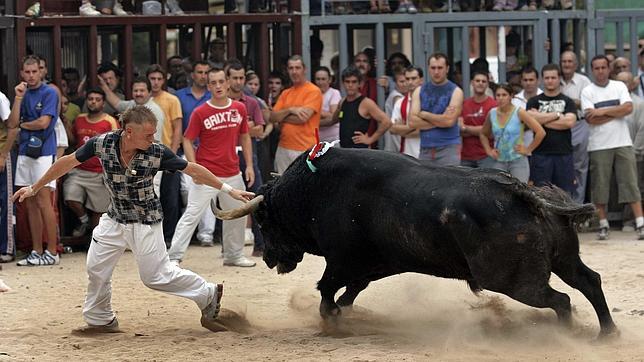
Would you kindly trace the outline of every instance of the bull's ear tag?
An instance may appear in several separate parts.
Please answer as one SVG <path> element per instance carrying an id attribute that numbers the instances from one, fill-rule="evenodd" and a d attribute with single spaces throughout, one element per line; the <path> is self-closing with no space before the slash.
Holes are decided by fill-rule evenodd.
<path id="1" fill-rule="evenodd" d="M 306 160 L 307 165 L 312 172 L 317 172 L 317 167 L 313 165 L 312 161 L 324 155 L 329 149 L 333 147 L 334 143 L 324 142 L 319 142 L 313 147 L 308 156 Z"/>

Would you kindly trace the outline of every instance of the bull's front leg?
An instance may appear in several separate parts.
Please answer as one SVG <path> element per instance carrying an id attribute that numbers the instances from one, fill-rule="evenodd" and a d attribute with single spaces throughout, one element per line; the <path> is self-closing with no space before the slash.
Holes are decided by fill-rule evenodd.
<path id="1" fill-rule="evenodd" d="M 335 295 L 339 289 L 346 285 L 344 278 L 340 277 L 339 273 L 328 265 L 327 266 L 321 279 L 318 283 L 318 289 L 321 295 L 320 311 L 320 315 L 325 319 L 338 317 L 341 312 L 339 307 L 335 301 Z"/>

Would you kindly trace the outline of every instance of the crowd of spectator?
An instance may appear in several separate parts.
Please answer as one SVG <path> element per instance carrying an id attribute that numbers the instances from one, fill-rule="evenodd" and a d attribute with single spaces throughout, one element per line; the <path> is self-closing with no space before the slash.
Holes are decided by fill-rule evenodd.
<path id="1" fill-rule="evenodd" d="M 322 67 L 311 70 L 313 83 L 307 78 L 308 68 L 302 56 L 294 55 L 287 60 L 284 74 L 281 69 L 271 72 L 264 89 L 259 76 L 236 59 L 226 59 L 219 50 L 207 59 L 190 62 L 176 56 L 170 57 L 165 66 L 154 64 L 132 82 L 132 100 L 125 100 L 119 68 L 110 62 L 98 65 L 98 88 L 88 88 L 75 69 L 64 69 L 60 86 L 47 82 L 46 60 L 32 55 L 22 60 L 21 81 L 15 88 L 13 103 L 0 92 L 0 167 L 0 185 L 5 204 L 16 188 L 29 187 L 45 173 L 56 157 L 73 152 L 94 136 L 119 129 L 118 115 L 138 105 L 146 106 L 157 119 L 155 139 L 182 157 L 203 165 L 229 185 L 254 191 L 275 172 L 283 173 L 293 160 L 316 143 L 316 128 L 320 139 L 347 148 L 369 148 L 406 154 L 437 166 L 463 166 L 501 169 L 524 182 L 540 186 L 556 184 L 578 202 L 590 201 L 598 207 L 600 240 L 609 238 L 608 210 L 612 178 L 616 178 L 617 202 L 628 205 L 624 225 L 644 239 L 641 191 L 644 187 L 644 51 L 639 54 L 639 74 L 630 74 L 630 60 L 599 55 L 591 60 L 590 78 L 581 73 L 575 52 L 563 51 L 559 64 L 548 64 L 538 70 L 526 64 L 519 71 L 518 84 L 495 84 L 485 59 L 476 59 L 470 66 L 470 84 L 454 81 L 453 65 L 445 54 L 435 52 L 424 65 L 413 65 L 403 53 L 393 53 L 386 60 L 386 74 L 377 76 L 372 52 L 367 49 L 354 55 L 352 64 L 342 71 Z M 51 183 L 25 204 L 32 250 L 19 265 L 51 265 L 60 262 L 55 197 L 61 197 L 76 219 L 75 227 L 64 236 L 82 237 L 90 233 L 110 204 L 101 175 L 103 164 L 92 158 L 75 169 L 60 183 Z M 179 265 L 194 234 L 203 246 L 211 246 L 219 234 L 209 200 L 218 200 L 221 208 L 235 207 L 237 201 L 208 186 L 198 185 L 181 173 L 159 172 L 153 184 L 163 209 L 163 232 L 172 262 Z M 251 267 L 256 262 L 242 254 L 244 242 L 254 243 L 253 257 L 263 255 L 262 233 L 252 220 L 225 221 L 220 231 L 225 265 Z M 14 209 L 2 208 L 1 262 L 15 260 L 15 238 L 10 226 Z M 378 86 L 386 92 L 386 102 L 381 109 L 376 98 Z M 236 132 L 226 131 L 229 122 L 243 124 Z M 469 86 L 470 97 L 465 97 L 461 85 Z M 180 74 L 187 75 L 181 83 L 177 79 Z"/>

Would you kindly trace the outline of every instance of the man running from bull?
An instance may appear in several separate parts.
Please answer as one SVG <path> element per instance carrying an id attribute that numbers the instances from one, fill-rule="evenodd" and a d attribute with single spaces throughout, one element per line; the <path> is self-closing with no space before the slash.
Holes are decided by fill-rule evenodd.
<path id="1" fill-rule="evenodd" d="M 111 197 L 111 205 L 94 230 L 87 258 L 87 268 L 89 283 L 83 310 L 83 316 L 88 325 L 76 331 L 90 333 L 106 333 L 119 332 L 117 319 L 111 305 L 111 277 L 116 264 L 126 248 L 130 248 L 135 256 L 143 283 L 150 288 L 190 299 L 196 302 L 202 312 L 201 325 L 213 331 L 220 330 L 215 321 L 219 311 L 224 285 L 209 283 L 199 275 L 170 263 L 163 236 L 161 204 L 153 189 L 153 178 L 157 171 L 182 171 L 191 176 L 196 183 L 202 183 L 221 190 L 238 200 L 246 201 L 254 194 L 238 190 L 222 182 L 204 167 L 178 157 L 166 147 L 153 141 L 157 122 L 152 112 L 144 106 L 135 106 L 124 113 L 122 117 L 123 129 L 94 137 L 73 153 L 57 160 L 37 182 L 16 192 L 11 199 L 22 201 L 37 194 L 48 183 L 62 176 L 86 160 L 98 155 L 103 167 L 103 177 Z"/>

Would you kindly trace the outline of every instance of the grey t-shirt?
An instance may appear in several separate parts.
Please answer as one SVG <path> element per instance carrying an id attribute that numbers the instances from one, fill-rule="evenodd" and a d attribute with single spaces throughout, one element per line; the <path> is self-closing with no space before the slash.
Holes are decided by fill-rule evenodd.
<path id="1" fill-rule="evenodd" d="M 157 123 L 155 135 L 155 140 L 160 141 L 163 130 L 163 126 L 165 121 L 165 116 L 162 110 L 156 102 L 155 103 L 151 96 L 145 104 L 143 104 L 146 108 L 150 109 L 157 119 Z M 121 100 L 117 105 L 117 111 L 120 113 L 124 112 L 129 109 L 134 107 L 138 104 L 133 100 L 127 100 L 129 101 Z"/>

